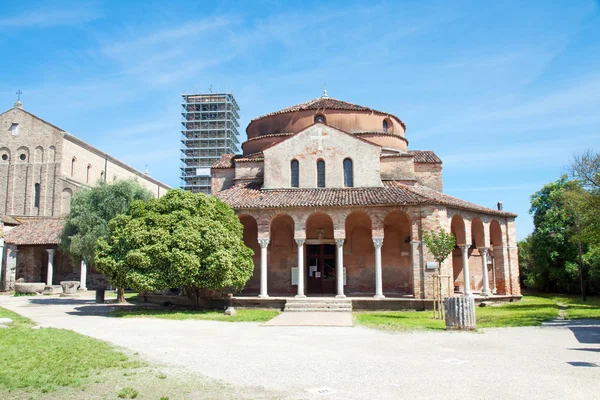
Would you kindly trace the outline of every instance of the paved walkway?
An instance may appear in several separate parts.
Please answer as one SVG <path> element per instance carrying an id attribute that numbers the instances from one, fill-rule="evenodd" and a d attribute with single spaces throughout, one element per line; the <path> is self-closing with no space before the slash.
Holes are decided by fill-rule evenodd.
<path id="1" fill-rule="evenodd" d="M 263 326 L 311 326 L 334 327 L 349 327 L 353 326 L 353 317 L 351 312 L 318 312 L 313 311 L 309 312 L 284 312 L 271 320 L 263 324 Z"/>
<path id="2" fill-rule="evenodd" d="M 598 321 L 557 322 L 552 326 L 533 328 L 488 329 L 484 333 L 432 332 L 386 333 L 359 327 L 279 327 L 275 329 L 252 323 L 231 323 L 207 321 L 176 321 L 156 319 L 119 319 L 106 317 L 107 306 L 93 304 L 90 300 L 0 296 L 0 306 L 16 311 L 44 325 L 69 329 L 131 349 L 152 362 L 183 367 L 192 372 L 244 387 L 260 386 L 283 393 L 282 399 L 471 399 L 490 398 L 513 399 L 597 399 L 600 392 L 600 368 L 595 367 L 600 361 L 600 329 Z"/>

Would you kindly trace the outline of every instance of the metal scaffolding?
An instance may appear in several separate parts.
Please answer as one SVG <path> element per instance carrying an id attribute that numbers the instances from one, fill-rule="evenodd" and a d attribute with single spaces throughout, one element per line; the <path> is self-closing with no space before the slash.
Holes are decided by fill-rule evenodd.
<path id="1" fill-rule="evenodd" d="M 239 126 L 239 107 L 232 93 L 209 93 L 205 94 L 182 94 L 182 109 L 181 152 L 181 189 L 211 194 L 211 166 L 224 154 L 230 154 L 239 152 L 238 130 Z"/>

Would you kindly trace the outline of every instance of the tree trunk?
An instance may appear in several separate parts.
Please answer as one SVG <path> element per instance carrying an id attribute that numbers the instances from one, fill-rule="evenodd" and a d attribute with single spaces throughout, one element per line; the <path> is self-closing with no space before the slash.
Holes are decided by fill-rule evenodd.
<path id="1" fill-rule="evenodd" d="M 586 286 L 585 281 L 583 267 L 583 261 L 582 257 L 583 253 L 582 246 L 581 242 L 578 242 L 578 262 L 579 266 L 580 280 L 582 299 L 585 303 L 587 300 Z"/>
<path id="2" fill-rule="evenodd" d="M 124 303 L 125 301 L 124 292 L 124 288 L 117 288 L 117 303 Z"/>

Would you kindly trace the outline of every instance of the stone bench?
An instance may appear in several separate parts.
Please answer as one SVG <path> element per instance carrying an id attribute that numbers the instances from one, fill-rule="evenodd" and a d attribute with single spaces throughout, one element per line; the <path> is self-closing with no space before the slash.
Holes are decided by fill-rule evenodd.
<path id="1" fill-rule="evenodd" d="M 24 294 L 42 293 L 44 291 L 45 283 L 39 282 L 15 282 L 15 293 Z"/>
<path id="2" fill-rule="evenodd" d="M 62 286 L 60 285 L 46 285 L 44 288 L 43 294 L 45 295 L 49 295 L 60 294 L 63 292 Z"/>

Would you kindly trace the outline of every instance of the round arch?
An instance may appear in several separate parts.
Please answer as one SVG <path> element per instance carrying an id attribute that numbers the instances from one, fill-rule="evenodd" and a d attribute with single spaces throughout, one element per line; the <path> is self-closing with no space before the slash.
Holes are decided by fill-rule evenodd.
<path id="1" fill-rule="evenodd" d="M 451 232 L 454 236 L 456 240 L 457 245 L 466 245 L 466 233 L 464 219 L 459 215 L 453 215 L 451 222 Z"/>
<path id="2" fill-rule="evenodd" d="M 243 226 L 243 240 L 245 245 L 253 251 L 254 272 L 252 276 L 245 286 L 243 292 L 249 294 L 258 294 L 260 289 L 260 247 L 258 241 L 258 224 L 255 218 L 248 214 L 240 214 L 238 217 Z"/>
<path id="3" fill-rule="evenodd" d="M 490 241 L 492 246 L 502 246 L 503 243 L 502 238 L 502 230 L 500 225 L 498 221 L 494 219 L 494 220 L 491 221 L 490 226 Z"/>
<path id="4" fill-rule="evenodd" d="M 454 236 L 456 240 L 456 245 L 451 255 L 452 259 L 453 275 L 453 280 L 455 288 L 463 288 L 463 292 L 468 289 L 471 289 L 465 287 L 466 281 L 464 274 L 465 271 L 462 251 L 459 246 L 466 245 L 466 231 L 464 219 L 459 214 L 452 216 L 451 225 L 451 232 Z"/>
<path id="5" fill-rule="evenodd" d="M 382 254 L 382 267 L 383 289 L 385 295 L 404 295 L 413 293 L 411 233 L 411 224 L 409 216 L 403 212 L 399 211 L 392 211 L 386 215 L 383 221 L 384 235 L 383 245 L 381 250 Z"/>
<path id="6" fill-rule="evenodd" d="M 315 212 L 308 217 L 306 221 L 306 239 L 334 239 L 334 227 L 332 218 L 328 214 L 321 212 Z"/>
<path id="7" fill-rule="evenodd" d="M 480 248 L 485 246 L 485 238 L 483 222 L 480 218 L 476 217 L 471 221 L 471 225 L 472 243 L 476 248 Z"/>

